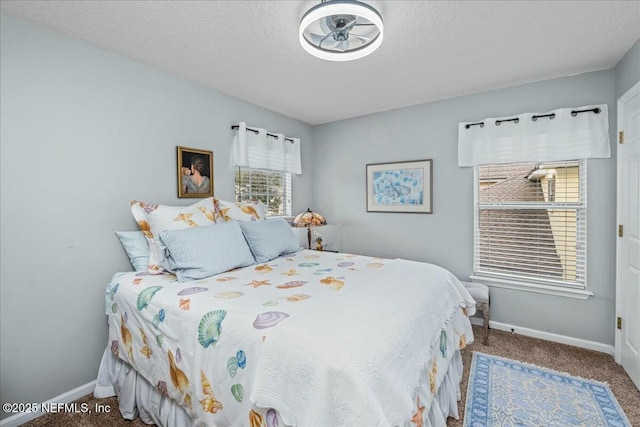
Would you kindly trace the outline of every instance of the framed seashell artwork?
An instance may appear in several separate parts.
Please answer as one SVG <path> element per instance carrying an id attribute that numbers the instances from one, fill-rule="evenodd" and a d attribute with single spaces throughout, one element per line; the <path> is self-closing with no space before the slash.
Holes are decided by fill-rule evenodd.
<path id="1" fill-rule="evenodd" d="M 432 202 L 432 193 L 433 159 L 372 164 L 366 164 L 367 212 L 416 213 L 433 213 Z"/>

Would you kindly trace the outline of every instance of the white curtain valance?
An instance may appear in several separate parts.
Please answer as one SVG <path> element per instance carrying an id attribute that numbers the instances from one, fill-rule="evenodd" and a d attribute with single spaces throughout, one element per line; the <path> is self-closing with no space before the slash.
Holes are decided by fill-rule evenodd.
<path id="1" fill-rule="evenodd" d="M 565 108 L 543 113 L 529 113 L 521 114 L 516 117 L 488 118 L 478 122 L 459 123 L 458 136 L 458 166 L 473 166 L 485 164 L 499 164 L 531 161 L 538 162 L 611 157 L 610 146 L 607 104 L 601 104 L 574 108 Z"/>
<path id="2" fill-rule="evenodd" d="M 283 135 L 269 133 L 264 129 L 251 126 L 247 127 L 246 122 L 240 122 L 233 140 L 231 155 L 231 165 L 259 169 L 282 171 L 301 175 L 301 165 L 300 142 L 299 138 L 287 138 Z"/>

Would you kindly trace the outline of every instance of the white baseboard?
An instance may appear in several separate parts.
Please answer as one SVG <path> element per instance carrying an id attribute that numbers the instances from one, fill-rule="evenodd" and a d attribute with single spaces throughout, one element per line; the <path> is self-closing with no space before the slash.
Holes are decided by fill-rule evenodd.
<path id="1" fill-rule="evenodd" d="M 42 403 L 46 404 L 65 403 L 70 403 L 93 392 L 96 384 L 96 380 L 66 392 Z M 0 427 L 17 427 L 40 416 L 45 414 L 41 412 L 26 412 L 22 413 L 18 413 L 0 421 Z"/>
<path id="2" fill-rule="evenodd" d="M 490 329 L 494 329 L 509 332 L 540 339 L 570 345 L 601 352 L 614 356 L 615 354 L 614 346 L 593 341 L 561 335 L 553 333 L 513 325 L 495 321 L 489 321 Z M 472 324 L 482 326 L 483 322 L 482 318 L 472 317 L 470 319 Z"/>

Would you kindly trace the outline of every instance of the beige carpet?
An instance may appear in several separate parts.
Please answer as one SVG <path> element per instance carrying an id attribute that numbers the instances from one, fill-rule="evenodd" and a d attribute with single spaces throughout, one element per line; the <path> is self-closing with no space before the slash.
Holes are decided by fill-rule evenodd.
<path id="1" fill-rule="evenodd" d="M 490 346 L 481 345 L 481 331 L 474 326 L 474 331 L 479 339 L 463 351 L 463 355 L 465 371 L 462 386 L 462 399 L 459 404 L 461 419 L 457 421 L 449 418 L 448 427 L 462 426 L 467 382 L 472 351 L 480 351 L 484 353 L 493 354 L 565 372 L 576 376 L 608 383 L 633 426 L 640 426 L 640 394 L 622 368 L 614 362 L 612 357 L 602 353 L 531 338 L 499 331 L 490 331 Z M 43 416 L 24 425 L 28 426 L 96 426 L 132 427 L 145 426 L 140 420 L 128 421 L 122 419 L 118 411 L 117 400 L 114 398 L 97 400 L 90 395 L 76 401 L 80 403 L 87 403 L 93 408 L 95 404 L 107 405 L 112 411 L 108 414 L 57 414 Z"/>

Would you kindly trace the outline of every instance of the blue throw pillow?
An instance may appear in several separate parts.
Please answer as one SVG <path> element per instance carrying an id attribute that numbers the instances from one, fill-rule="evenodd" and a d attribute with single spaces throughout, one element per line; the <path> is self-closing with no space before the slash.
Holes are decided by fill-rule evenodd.
<path id="1" fill-rule="evenodd" d="M 296 252 L 301 249 L 298 239 L 294 234 L 289 224 L 283 219 L 273 219 L 262 221 L 239 221 L 243 233 L 257 263 L 267 262 L 283 254 Z"/>
<path id="2" fill-rule="evenodd" d="M 123 247 L 129 258 L 131 264 L 135 271 L 147 271 L 149 262 L 150 249 L 144 234 L 140 231 L 128 231 L 124 232 L 116 231 L 115 233 L 119 239 Z"/>
<path id="3" fill-rule="evenodd" d="M 163 231 L 160 235 L 160 241 L 165 246 L 167 259 L 164 267 L 175 273 L 180 283 L 190 279 L 199 279 L 211 276 L 236 268 L 252 265 L 255 261 L 243 236 L 240 226 L 235 221 L 216 225 L 193 227 L 188 229 Z"/>

